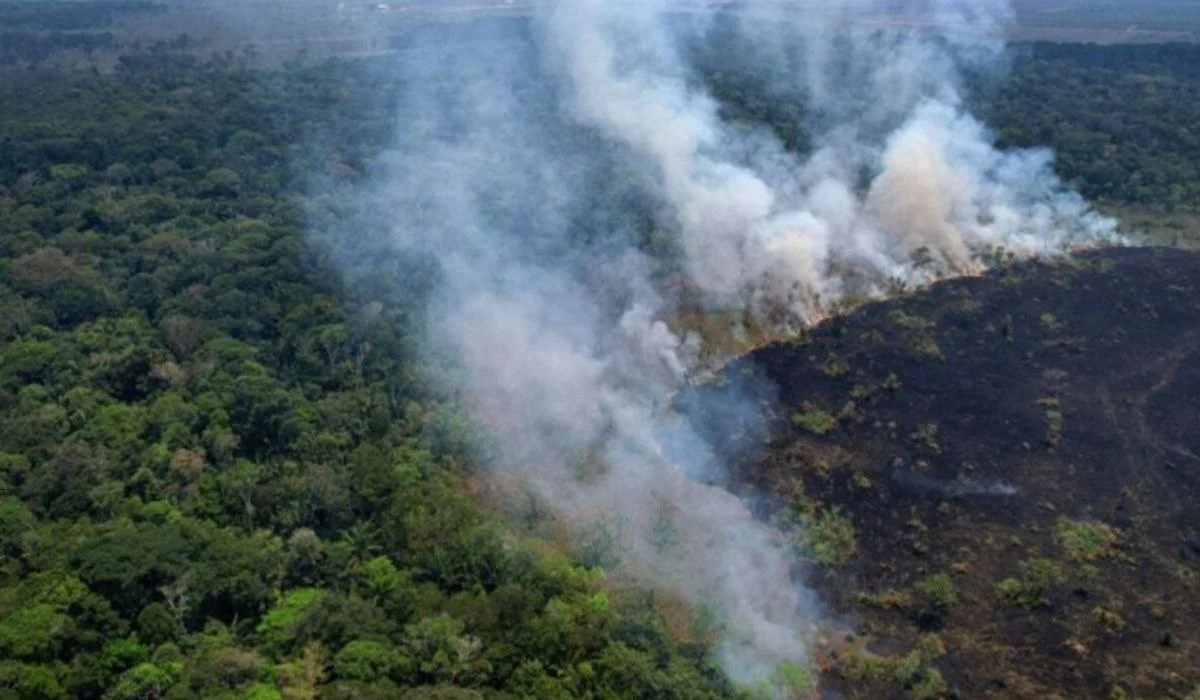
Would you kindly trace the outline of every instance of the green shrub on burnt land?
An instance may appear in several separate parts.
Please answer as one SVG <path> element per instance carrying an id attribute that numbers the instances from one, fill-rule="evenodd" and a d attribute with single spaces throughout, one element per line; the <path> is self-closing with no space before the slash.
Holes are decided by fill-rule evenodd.
<path id="1" fill-rule="evenodd" d="M 1077 562 L 1091 562 L 1111 556 L 1120 539 L 1119 533 L 1112 527 L 1104 523 L 1091 521 L 1077 521 L 1064 518 L 1058 521 L 1056 535 L 1059 543 L 1063 548 L 1070 560 Z"/>
<path id="2" fill-rule="evenodd" d="M 856 531 L 852 522 L 839 508 L 823 508 L 816 513 L 803 518 L 802 529 L 796 541 L 801 555 L 826 569 L 834 569 L 844 567 L 853 559 L 857 551 Z"/>
<path id="3" fill-rule="evenodd" d="M 905 697 L 922 700 L 934 700 L 945 697 L 950 689 L 940 673 L 934 665 L 937 659 L 945 655 L 946 650 L 937 637 L 932 635 L 921 639 L 913 650 L 904 655 L 886 656 L 872 653 L 864 649 L 852 648 L 836 654 L 833 660 L 834 673 L 853 684 L 855 688 L 863 689 L 872 697 L 887 697 L 900 690 Z"/>
<path id="4" fill-rule="evenodd" d="M 938 441 L 939 425 L 935 422 L 919 424 L 914 432 L 910 434 L 910 440 L 922 446 L 927 450 L 936 454 L 942 452 L 942 447 Z"/>
<path id="5" fill-rule="evenodd" d="M 850 368 L 844 358 L 832 354 L 827 356 L 820 366 L 822 372 L 829 378 L 841 378 L 849 373 Z"/>
<path id="6" fill-rule="evenodd" d="M 1012 604 L 1028 608 L 1042 607 L 1051 605 L 1049 595 L 1053 589 L 1065 583 L 1067 577 L 1062 567 L 1053 561 L 1042 558 L 1031 558 L 1020 563 L 1020 579 L 1012 578 L 1006 579 L 998 585 L 998 589 L 1005 600 Z"/>
<path id="7" fill-rule="evenodd" d="M 958 600 L 957 586 L 950 574 L 943 572 L 920 579 L 914 584 L 915 598 L 919 602 L 910 611 L 920 629 L 935 630 L 944 627 L 949 617 L 951 609 Z"/>
<path id="8" fill-rule="evenodd" d="M 928 611 L 939 616 L 944 615 L 957 602 L 958 596 L 956 587 L 953 579 L 948 573 L 940 573 L 925 578 L 917 582 L 914 587 L 924 602 Z"/>
<path id="9" fill-rule="evenodd" d="M 792 415 L 792 421 L 793 425 L 806 431 L 818 435 L 825 435 L 836 430 L 839 424 L 838 418 L 814 405 L 806 402 L 802 406 L 800 411 Z"/>
<path id="10" fill-rule="evenodd" d="M 1047 397 L 1038 400 L 1037 405 L 1044 409 L 1046 428 L 1044 442 L 1049 448 L 1058 447 L 1062 443 L 1065 430 L 1065 423 L 1060 400 L 1054 397 Z"/>
<path id="11" fill-rule="evenodd" d="M 943 360 L 945 357 L 937 341 L 930 335 L 922 333 L 913 334 L 910 344 L 911 353 L 918 358 Z"/>

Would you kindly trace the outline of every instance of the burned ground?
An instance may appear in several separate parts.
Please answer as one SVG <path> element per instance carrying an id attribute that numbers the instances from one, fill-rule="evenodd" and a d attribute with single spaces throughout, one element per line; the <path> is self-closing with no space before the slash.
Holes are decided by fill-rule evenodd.
<path id="1" fill-rule="evenodd" d="M 1200 326 L 1200 255 L 1168 249 L 1123 249 L 1088 253 L 1058 263 L 1021 263 L 979 278 L 949 281 L 907 298 L 869 306 L 821 325 L 799 343 L 771 345 L 729 365 L 719 380 L 679 398 L 679 406 L 712 436 L 733 468 L 732 483 L 764 495 L 763 515 L 798 527 L 797 551 L 813 562 L 804 574 L 822 595 L 842 631 L 826 634 L 820 658 L 826 686 L 848 697 L 1183 697 L 1200 684 Z M 744 392 L 748 386 L 774 386 L 774 400 L 760 402 L 766 425 L 756 425 L 752 411 L 739 418 L 704 412 L 713 393 Z"/>

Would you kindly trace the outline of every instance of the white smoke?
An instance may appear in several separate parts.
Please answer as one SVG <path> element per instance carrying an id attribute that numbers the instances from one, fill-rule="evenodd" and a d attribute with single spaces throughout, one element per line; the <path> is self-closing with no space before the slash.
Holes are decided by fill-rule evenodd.
<path id="1" fill-rule="evenodd" d="M 1046 152 L 997 152 L 986 129 L 962 110 L 956 65 L 997 57 L 1008 6 L 1000 0 L 929 0 L 898 8 L 894 2 L 847 0 L 815 4 L 750 3 L 739 21 L 753 55 L 772 80 L 800 82 L 795 91 L 838 120 L 836 128 L 819 136 L 819 148 L 807 160 L 784 153 L 781 145 L 758 132 L 747 134 L 721 122 L 716 102 L 697 85 L 671 27 L 682 23 L 671 14 L 681 3 L 566 0 L 549 4 L 543 15 L 543 34 L 568 85 L 573 114 L 642 155 L 653 170 L 678 226 L 690 282 L 720 308 L 748 308 L 761 314 L 786 313 L 803 323 L 817 317 L 845 289 L 837 271 L 849 268 L 875 292 L 891 277 L 914 275 L 908 266 L 915 251 L 926 248 L 945 273 L 962 274 L 980 270 L 979 255 L 1001 247 L 1020 253 L 1050 253 L 1073 243 L 1115 238 L 1114 223 L 1090 213 L 1054 176 Z M 795 66 L 782 42 L 803 38 L 803 59 Z M 856 180 L 864 169 L 873 173 L 871 186 L 860 194 Z"/>
<path id="2" fill-rule="evenodd" d="M 1003 4 L 981 0 L 934 0 L 912 16 L 929 25 L 914 29 L 865 0 L 820 3 L 819 11 L 751 4 L 737 24 L 756 49 L 746 58 L 782 92 L 801 94 L 826 118 L 811 154 L 793 155 L 762 129 L 737 129 L 721 121 L 718 102 L 703 88 L 687 59 L 686 43 L 703 36 L 714 20 L 697 4 L 681 15 L 668 0 L 550 0 L 538 7 L 533 36 L 510 31 L 503 40 L 447 44 L 436 38 L 402 55 L 405 91 L 397 150 L 386 170 L 384 193 L 396 247 L 436 258 L 442 282 L 430 310 L 429 348 L 453 358 L 464 402 L 496 439 L 495 469 L 499 475 L 519 475 L 565 521 L 582 530 L 600 521 L 621 523 L 618 550 L 625 574 L 713 609 L 724 628 L 720 657 L 731 678 L 751 685 L 768 679 L 780 662 L 806 663 L 806 642 L 819 615 L 810 598 L 789 576 L 791 555 L 783 536 L 756 521 L 737 497 L 694 478 L 721 472 L 699 438 L 671 412 L 670 401 L 695 367 L 702 339 L 673 332 L 665 321 L 676 310 L 678 286 L 664 284 L 660 262 L 641 253 L 623 200 L 631 188 L 660 205 L 656 225 L 674 235 L 682 252 L 682 286 L 715 309 L 753 314 L 783 330 L 819 319 L 844 293 L 879 293 L 892 278 L 925 283 L 932 275 L 977 272 L 981 254 L 997 246 L 1027 253 L 1053 253 L 1076 243 L 1111 237 L 1114 229 L 1056 180 L 1047 152 L 1000 152 L 984 127 L 962 109 L 955 62 L 996 57 Z M 921 248 L 937 263 L 933 272 L 912 262 Z"/>

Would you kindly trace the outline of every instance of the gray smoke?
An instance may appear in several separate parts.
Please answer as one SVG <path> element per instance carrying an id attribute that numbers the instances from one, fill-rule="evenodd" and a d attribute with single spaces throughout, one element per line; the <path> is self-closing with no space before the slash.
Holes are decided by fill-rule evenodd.
<path id="1" fill-rule="evenodd" d="M 782 333 L 819 319 L 847 293 L 879 295 L 895 277 L 917 283 L 982 269 L 981 255 L 995 247 L 1039 255 L 1114 236 L 1112 224 L 1094 214 L 1053 176 L 1047 152 L 999 152 L 984 127 L 963 110 L 956 64 L 996 60 L 1005 8 L 1001 2 L 943 0 L 925 3 L 912 17 L 886 15 L 870 0 L 828 1 L 809 9 L 752 4 L 732 25 L 752 48 L 741 58 L 780 94 L 803 95 L 819 116 L 813 153 L 791 154 L 766 130 L 728 125 L 690 63 L 688 46 L 702 41 L 718 20 L 701 6 L 660 0 L 556 0 L 538 5 L 533 32 L 510 27 L 455 43 L 436 34 L 401 53 L 401 79 L 406 82 L 397 145 L 384 170 L 379 195 L 391 216 L 391 245 L 437 260 L 441 280 L 429 311 L 428 352 L 455 367 L 455 386 L 478 422 L 493 436 L 496 480 L 520 481 L 581 534 L 599 523 L 619 523 L 616 552 L 623 575 L 672 591 L 714 612 L 724 631 L 719 657 L 732 679 L 749 685 L 769 681 L 780 662 L 805 663 L 818 608 L 788 574 L 792 557 L 786 537 L 755 520 L 738 497 L 704 483 L 722 473 L 703 441 L 669 405 L 694 370 L 705 339 L 669 326 L 683 293 L 700 295 L 709 310 L 752 314 Z M 649 209 L 683 256 L 678 262 L 645 255 L 638 209 Z M 935 264 L 913 263 L 922 248 Z M 742 415 L 746 405 L 719 407 Z"/>

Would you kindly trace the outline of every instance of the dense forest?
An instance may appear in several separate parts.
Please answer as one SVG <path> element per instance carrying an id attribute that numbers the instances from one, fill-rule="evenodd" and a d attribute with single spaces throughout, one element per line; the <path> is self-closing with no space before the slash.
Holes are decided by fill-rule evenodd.
<path id="1" fill-rule="evenodd" d="M 451 401 L 420 382 L 413 347 L 429 279 L 406 261 L 382 261 L 377 275 L 339 279 L 326 248 L 305 233 L 339 226 L 331 192 L 360 183 L 394 134 L 395 80 L 365 59 L 259 70 L 229 56 L 200 58 L 164 48 L 124 57 L 112 72 L 56 70 L 34 52 L 0 75 L 0 689 L 3 698 L 471 698 L 494 697 L 697 698 L 737 696 L 710 660 L 716 634 L 704 615 L 671 598 L 623 585 L 596 566 L 603 537 L 574 552 L 564 538 L 537 536 L 490 505 L 472 457 L 475 434 Z M 1060 170 L 1090 195 L 1117 202 L 1187 209 L 1199 201 L 1200 48 L 1118 48 L 1032 46 L 985 104 L 1003 142 L 1056 146 Z M 767 105 L 743 86 L 727 85 L 731 108 L 767 121 L 799 147 L 798 109 Z"/>
<path id="2" fill-rule="evenodd" d="M 422 281 L 389 278 L 384 292 L 361 283 L 344 286 L 301 232 L 324 214 L 304 201 L 308 176 L 318 172 L 338 183 L 360 178 L 365 156 L 387 144 L 392 128 L 385 81 L 358 66 L 336 63 L 273 73 L 251 72 L 223 63 L 157 57 L 127 60 L 111 76 L 36 70 L 5 74 L 0 83 L 0 541 L 4 553 L 0 599 L 0 693 L 7 697 L 290 697 L 412 697 L 710 697 L 732 693 L 706 659 L 711 633 L 675 601 L 623 589 L 568 554 L 563 542 L 514 537 L 480 502 L 464 444 L 471 436 L 454 409 L 416 383 L 409 344 Z"/>
<path id="3" fill-rule="evenodd" d="M 1185 45 L 1113 46 L 1039 44 L 1027 48 L 992 99 L 981 98 L 983 116 L 996 130 L 1002 145 L 1026 147 L 1050 146 L 1056 150 L 1060 172 L 1089 199 L 1170 210 L 1196 211 L 1200 204 L 1200 63 L 1200 47 Z"/>

